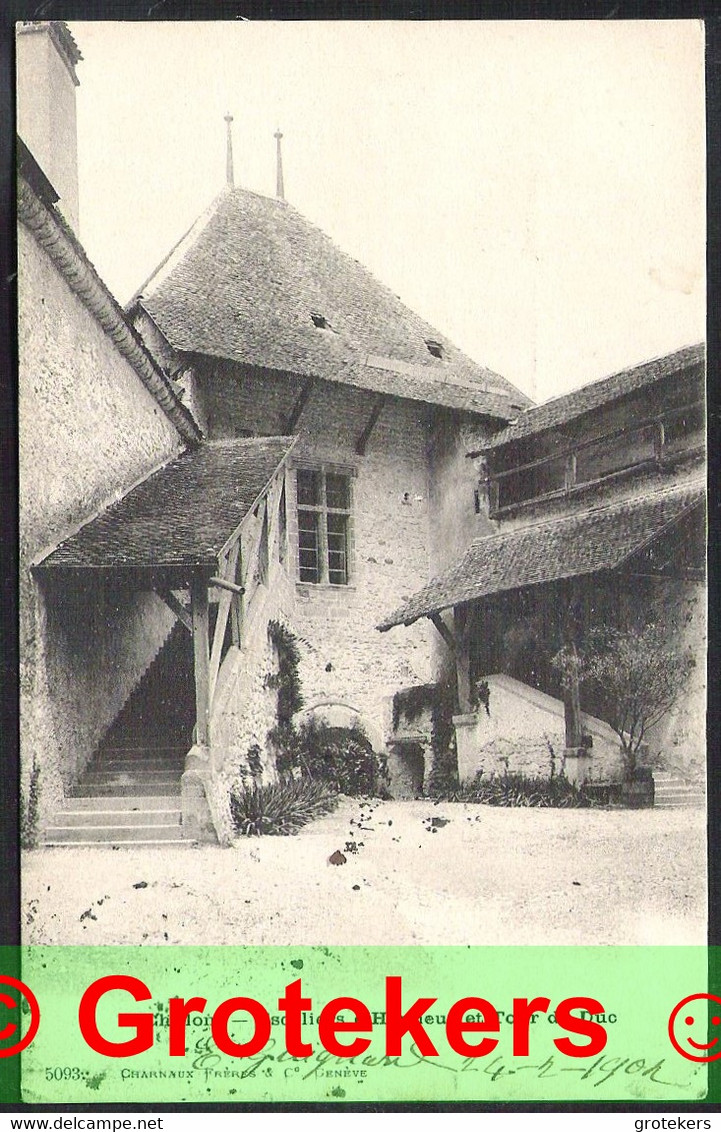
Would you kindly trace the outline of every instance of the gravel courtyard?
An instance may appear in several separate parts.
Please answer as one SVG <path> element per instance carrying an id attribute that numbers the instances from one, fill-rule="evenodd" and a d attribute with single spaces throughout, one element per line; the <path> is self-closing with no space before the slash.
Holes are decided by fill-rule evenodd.
<path id="1" fill-rule="evenodd" d="M 345 799 L 336 811 L 291 837 L 243 838 L 234 848 L 198 847 L 158 849 L 62 848 L 27 851 L 23 865 L 24 942 L 29 943 L 100 944 L 579 944 L 704 944 L 706 907 L 706 830 L 703 810 L 612 811 L 492 808 L 480 805 L 426 802 L 368 802 Z M 346 862 L 329 863 L 338 849 Z"/>

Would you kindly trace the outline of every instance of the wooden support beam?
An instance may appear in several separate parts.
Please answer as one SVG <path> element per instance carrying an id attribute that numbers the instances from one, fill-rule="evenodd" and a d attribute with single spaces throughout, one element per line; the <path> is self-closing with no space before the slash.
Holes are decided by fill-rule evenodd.
<path id="1" fill-rule="evenodd" d="M 244 587 L 240 586 L 244 593 L 236 595 L 231 604 L 231 629 L 233 645 L 242 648 L 244 612 L 245 606 Z M 233 576 L 237 578 L 242 577 L 242 545 L 240 537 L 236 544 L 233 571 Z"/>
<path id="2" fill-rule="evenodd" d="M 582 742 L 582 727 L 578 668 L 571 667 L 568 676 L 568 681 L 564 693 L 565 744 L 567 748 L 579 748 Z M 564 586 L 565 594 L 565 620 L 564 643 L 573 658 L 577 657 L 580 609 L 580 589 L 576 579 L 572 579 Z"/>
<path id="3" fill-rule="evenodd" d="M 462 714 L 470 713 L 473 709 L 471 690 L 470 673 L 470 612 L 467 606 L 457 606 L 454 610 L 454 631 L 458 706 Z"/>
<path id="4" fill-rule="evenodd" d="M 209 579 L 209 585 L 228 591 L 233 594 L 240 595 L 245 593 L 244 587 L 240 586 L 226 578 L 214 576 Z"/>
<path id="5" fill-rule="evenodd" d="M 447 646 L 454 654 L 456 650 L 456 641 L 451 631 L 442 619 L 440 613 L 434 613 L 429 615 L 429 619 L 437 630 Z"/>
<path id="6" fill-rule="evenodd" d="M 355 450 L 358 455 L 365 455 L 368 442 L 380 416 L 387 399 L 385 395 L 380 394 L 376 399 L 366 424 L 356 443 Z"/>
<path id="7" fill-rule="evenodd" d="M 195 690 L 196 698 L 196 742 L 202 746 L 208 746 L 210 742 L 210 693 L 209 670 L 209 625 L 208 580 L 201 574 L 194 574 L 191 586 L 191 604 L 193 633 Z"/>
<path id="8" fill-rule="evenodd" d="M 181 623 L 192 633 L 193 629 L 191 612 L 190 608 L 186 606 L 176 598 L 172 591 L 163 591 L 155 589 L 158 595 L 176 616 Z"/>
<path id="9" fill-rule="evenodd" d="M 298 424 L 302 413 L 309 399 L 315 384 L 315 378 L 310 378 L 305 381 L 289 415 L 284 426 L 284 431 L 285 435 L 291 435 L 294 431 Z"/>
<path id="10" fill-rule="evenodd" d="M 223 592 L 219 604 L 209 662 L 209 696 L 211 709 L 222 655 L 222 650 L 228 618 L 232 604 L 244 592 L 243 588 L 228 579 L 234 576 L 239 550 L 239 545 L 237 541 L 234 547 L 230 552 L 225 568 L 228 578 L 220 578 L 214 577 L 209 580 L 211 584 L 220 586 Z"/>

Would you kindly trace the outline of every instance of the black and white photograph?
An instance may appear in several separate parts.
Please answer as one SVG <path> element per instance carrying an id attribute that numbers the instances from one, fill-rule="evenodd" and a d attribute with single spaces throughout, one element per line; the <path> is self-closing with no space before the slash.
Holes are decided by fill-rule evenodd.
<path id="1" fill-rule="evenodd" d="M 44 19 L 17 23 L 20 730 L 23 943 L 48 945 L 704 945 L 707 938 L 706 693 L 706 162 L 703 22 L 696 20 L 82 22 Z"/>

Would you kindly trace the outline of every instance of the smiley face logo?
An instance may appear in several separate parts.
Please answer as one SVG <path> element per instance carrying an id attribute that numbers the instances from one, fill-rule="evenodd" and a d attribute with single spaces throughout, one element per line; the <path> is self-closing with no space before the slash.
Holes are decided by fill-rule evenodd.
<path id="1" fill-rule="evenodd" d="M 0 1014 L 0 1058 L 11 1056 L 20 1052 L 28 1047 L 36 1035 L 40 1020 L 40 1012 L 37 1000 L 29 987 L 14 977 L 0 974 L 0 987 L 11 988 L 14 994 L 0 988 L 0 1004 L 4 1009 Z M 29 1024 L 25 1034 L 21 1037 L 20 1014 L 30 1014 Z"/>
<path id="2" fill-rule="evenodd" d="M 670 1016 L 668 1026 L 669 1037 L 675 1049 L 684 1057 L 695 1062 L 706 1063 L 721 1058 L 721 998 L 711 994 L 704 993 L 689 996 L 677 1004 Z"/>

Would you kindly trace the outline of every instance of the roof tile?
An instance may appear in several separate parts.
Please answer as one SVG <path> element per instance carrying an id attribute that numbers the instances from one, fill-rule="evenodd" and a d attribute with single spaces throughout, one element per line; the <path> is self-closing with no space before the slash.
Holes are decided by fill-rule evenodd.
<path id="1" fill-rule="evenodd" d="M 705 360 L 705 349 L 703 344 L 696 344 L 595 381 L 541 404 L 528 408 L 484 446 L 484 451 L 494 449 L 513 441 L 563 425 L 575 418 L 620 397 L 624 396 L 688 369 L 695 368 L 702 374 Z"/>
<path id="2" fill-rule="evenodd" d="M 253 506 L 296 441 L 291 437 L 275 437 L 210 442 L 183 454 L 142 482 L 116 503 L 88 523 L 44 559 L 37 568 L 100 569 L 214 566 L 221 549 Z"/>
<path id="3" fill-rule="evenodd" d="M 135 297 L 174 347 L 185 352 L 225 358 L 245 364 L 338 382 L 399 396 L 487 414 L 507 421 L 530 401 L 502 377 L 472 361 L 442 335 L 410 310 L 386 287 L 286 202 L 237 189 L 225 191 Z M 441 360 L 428 351 L 427 340 L 441 344 Z M 314 325 L 313 314 L 326 319 L 326 329 Z"/>
<path id="4" fill-rule="evenodd" d="M 630 556 L 704 500 L 704 484 L 700 482 L 696 485 L 663 492 L 525 526 L 495 535 L 474 540 L 461 561 L 412 597 L 406 604 L 386 618 L 378 627 L 382 631 L 401 624 L 409 625 L 421 617 L 492 594 L 618 567 Z"/>

